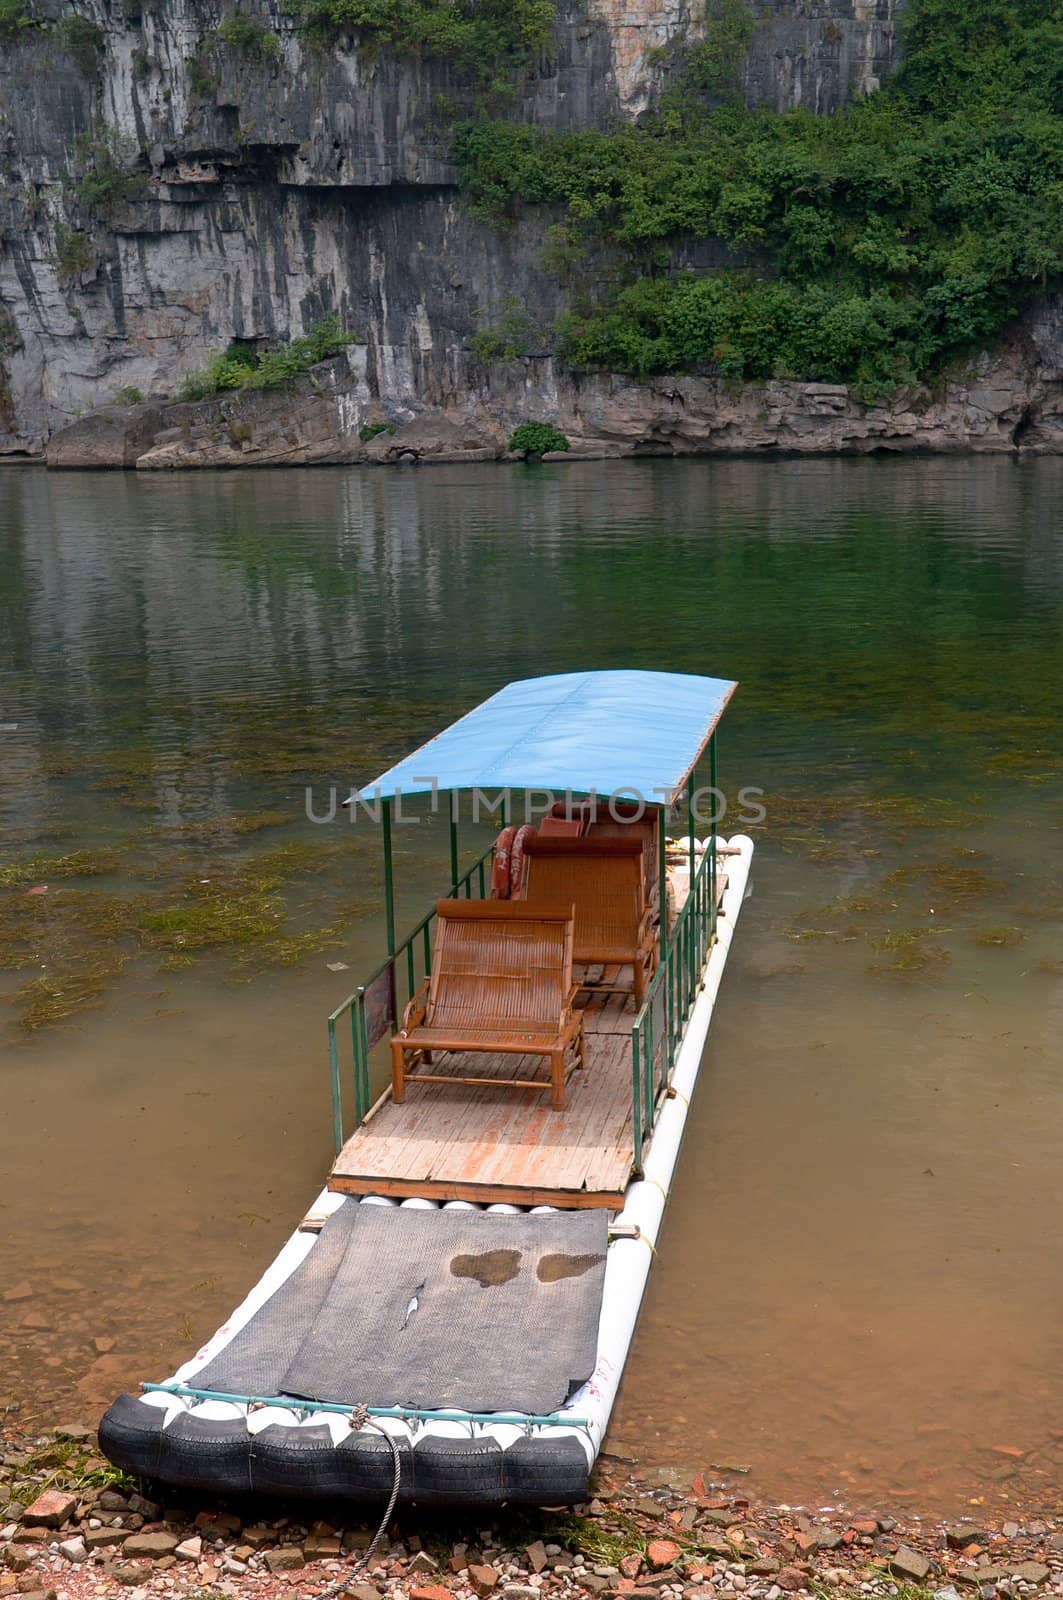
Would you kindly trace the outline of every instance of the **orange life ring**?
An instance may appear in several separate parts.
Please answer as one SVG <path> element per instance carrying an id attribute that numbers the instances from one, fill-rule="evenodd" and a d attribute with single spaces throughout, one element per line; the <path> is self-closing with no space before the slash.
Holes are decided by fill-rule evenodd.
<path id="1" fill-rule="evenodd" d="M 525 823 L 516 830 L 510 857 L 510 898 L 520 897 L 523 874 L 523 861 L 525 848 L 529 839 L 536 836 L 535 826 Z"/>
<path id="2" fill-rule="evenodd" d="M 510 898 L 511 870 L 511 854 L 518 829 L 514 826 L 508 826 L 502 829 L 496 841 L 491 880 L 491 898 L 506 899 Z"/>

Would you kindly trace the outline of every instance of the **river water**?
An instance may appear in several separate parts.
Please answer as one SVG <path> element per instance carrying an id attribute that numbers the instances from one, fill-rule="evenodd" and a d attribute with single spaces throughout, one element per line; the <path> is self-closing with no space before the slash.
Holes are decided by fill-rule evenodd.
<path id="1" fill-rule="evenodd" d="M 742 681 L 720 735 L 723 786 L 764 790 L 757 856 L 611 1441 L 647 1462 L 708 1468 L 760 1496 L 953 1511 L 970 1504 L 1058 1507 L 1063 1375 L 1060 1260 L 1063 979 L 1063 462 L 880 460 L 661 463 L 139 476 L 0 470 L 0 1044 L 1 1058 L 0 1400 L 20 1400 L 26 1421 L 91 1420 L 119 1387 L 167 1373 L 240 1299 L 318 1188 L 331 1154 L 324 1016 L 382 949 L 378 843 L 363 829 L 308 822 L 304 794 L 365 780 L 510 678 L 592 666 L 685 669 Z M 400 921 L 410 921 L 444 877 L 445 830 L 421 825 L 399 838 Z"/>

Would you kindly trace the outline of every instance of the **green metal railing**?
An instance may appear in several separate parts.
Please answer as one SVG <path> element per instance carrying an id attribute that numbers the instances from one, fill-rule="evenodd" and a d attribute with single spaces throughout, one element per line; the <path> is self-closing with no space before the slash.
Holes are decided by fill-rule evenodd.
<path id="1" fill-rule="evenodd" d="M 705 960 L 715 934 L 717 906 L 716 838 L 714 833 L 693 877 L 687 899 L 679 913 L 632 1030 L 632 1070 L 634 1169 L 641 1173 L 643 1144 L 653 1130 L 659 1096 L 667 1086 L 689 1017 L 701 987 Z M 666 915 L 664 883 L 664 847 L 662 838 L 662 916 Z"/>
<path id="2" fill-rule="evenodd" d="M 634 1168 L 641 1172 L 644 1142 L 652 1132 L 660 1097 L 669 1081 L 688 1020 L 701 986 L 706 958 L 715 934 L 718 896 L 715 821 L 706 842 L 707 847 L 695 870 L 695 777 L 692 771 L 687 778 L 688 823 L 686 844 L 691 872 L 689 893 L 662 950 L 660 962 L 632 1028 L 632 1075 Z M 391 805 L 384 799 L 382 809 L 385 880 L 385 927 L 389 954 L 379 968 L 328 1016 L 333 1128 L 337 1154 L 343 1148 L 345 1127 L 339 1024 L 348 1019 L 355 1127 L 364 1120 L 372 1105 L 370 1055 L 375 1045 L 396 1030 L 406 1005 L 430 974 L 435 910 L 434 905 L 400 944 L 395 941 Z M 494 843 L 459 877 L 457 815 L 452 805 L 450 823 L 451 897 L 487 897 Z M 667 928 L 666 858 L 667 844 L 662 813 L 659 831 L 659 880 L 663 927 Z M 710 781 L 715 796 L 717 781 L 716 733 L 708 741 Z"/>
<path id="3" fill-rule="evenodd" d="M 337 1153 L 343 1148 L 345 1127 L 339 1025 L 348 1016 L 351 1042 L 349 1067 L 353 1076 L 354 1126 L 361 1124 L 371 1107 L 370 1054 L 375 1044 L 396 1028 L 406 1006 L 430 972 L 435 911 L 434 905 L 399 945 L 394 942 L 394 905 L 389 891 L 386 906 L 388 944 L 394 947 L 385 961 L 328 1016 L 328 1031 L 334 1141 Z M 448 893 L 451 898 L 486 898 L 495 842 L 459 878 L 456 859 L 452 854 L 453 879 Z"/>

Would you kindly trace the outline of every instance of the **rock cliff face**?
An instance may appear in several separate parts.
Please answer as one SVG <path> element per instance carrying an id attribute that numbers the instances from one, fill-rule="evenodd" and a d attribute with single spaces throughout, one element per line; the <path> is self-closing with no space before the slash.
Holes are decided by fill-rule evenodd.
<path id="1" fill-rule="evenodd" d="M 932 391 L 923 388 L 897 396 L 889 407 L 862 407 L 843 386 L 782 381 L 733 387 L 700 377 L 662 378 L 641 384 L 612 375 L 573 375 L 543 357 L 487 368 L 460 355 L 445 370 L 424 359 L 411 364 L 402 397 L 383 390 L 366 346 L 322 364 L 287 390 L 234 395 L 196 404 L 110 408 L 57 432 L 48 445 L 48 464 L 57 467 L 128 466 L 150 469 L 357 462 L 391 464 L 501 459 L 512 427 L 527 419 L 556 421 L 570 440 L 569 460 L 606 456 L 718 454 L 770 451 L 859 454 L 924 450 L 1035 454 L 1063 452 L 1063 305 L 1053 300 L 1025 319 L 993 354 L 985 354 Z M 387 426 L 367 440 L 361 430 L 382 421 Z"/>
<path id="2" fill-rule="evenodd" d="M 260 15 L 280 45 L 270 56 L 220 40 L 221 0 L 82 0 L 78 11 L 98 27 L 99 49 L 64 50 L 61 32 L 30 30 L 0 48 L 0 453 L 49 453 L 55 464 L 164 465 L 500 454 L 510 427 L 527 418 L 558 419 L 579 453 L 732 449 L 1058 448 L 1063 322 L 1055 306 L 1042 307 L 1005 345 L 935 393 L 900 397 L 889 409 L 864 410 L 840 387 L 778 383 L 733 390 L 701 378 L 639 384 L 608 376 L 576 378 L 544 357 L 486 368 L 469 354 L 468 338 L 518 304 L 536 325 L 549 325 L 560 307 L 560 284 L 541 264 L 546 218 L 499 231 L 471 217 L 449 156 L 448 126 L 469 100 L 468 84 L 448 64 L 361 51 L 349 40 L 328 51 L 310 50 L 280 7 Z M 509 115 L 563 130 L 636 115 L 652 101 L 666 47 L 703 31 L 703 0 L 564 0 L 553 49 L 522 73 Z M 748 101 L 829 111 L 880 81 L 894 62 L 897 0 L 752 0 L 755 25 L 742 71 Z M 362 342 L 284 394 L 255 394 L 191 407 L 168 404 L 183 374 L 233 339 L 268 340 L 296 335 L 336 311 Z M 94 415 L 122 394 L 150 402 Z M 368 422 L 395 428 L 366 444 L 358 435 Z M 102 203 L 91 183 L 101 172 L 114 180 Z"/>
<path id="3" fill-rule="evenodd" d="M 503 233 L 471 219 L 448 154 L 448 126 L 468 98 L 468 86 L 448 64 L 359 51 L 351 40 L 327 52 L 307 49 L 280 3 L 260 16 L 281 47 L 268 57 L 220 40 L 221 0 L 79 0 L 77 12 L 97 26 L 99 48 L 63 49 L 61 31 L 29 30 L 0 46 L 0 452 L 36 453 L 57 429 L 128 390 L 152 397 L 174 395 L 180 376 L 232 339 L 290 338 L 333 310 L 364 338 L 356 388 L 399 416 L 433 404 L 451 414 L 470 381 L 483 403 L 505 394 L 507 415 L 527 406 L 525 374 L 471 375 L 464 350 L 470 335 L 518 303 L 546 325 L 557 314 L 560 288 L 540 267 L 542 237 L 531 224 Z M 510 115 L 556 128 L 593 125 L 641 111 L 652 98 L 663 45 L 700 36 L 704 0 L 564 0 L 554 48 L 521 75 Z M 749 100 L 830 110 L 876 81 L 893 61 L 895 0 L 752 0 L 756 25 L 743 72 Z M 102 205 L 85 179 L 102 168 L 120 177 Z M 56 21 L 71 9 L 60 0 L 42 0 L 36 15 Z M 139 182 L 122 184 L 125 169 L 140 173 Z M 536 371 L 548 388 L 562 380 Z"/>

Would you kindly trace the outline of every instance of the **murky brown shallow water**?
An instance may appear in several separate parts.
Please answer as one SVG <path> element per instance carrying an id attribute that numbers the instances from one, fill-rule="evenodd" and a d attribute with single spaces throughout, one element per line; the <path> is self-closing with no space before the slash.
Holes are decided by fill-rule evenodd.
<path id="1" fill-rule="evenodd" d="M 1063 564 L 1059 463 L 629 463 L 496 471 L 262 473 L 163 480 L 0 472 L 0 874 L 33 859 L 32 881 L 0 877 L 1 1094 L 0 1397 L 20 1400 L 27 1422 L 91 1419 L 120 1387 L 167 1373 L 240 1300 L 320 1186 L 331 1152 L 323 1017 L 380 952 L 379 874 L 360 839 L 304 821 L 303 788 L 364 779 L 508 678 L 587 665 L 667 666 L 742 679 L 721 743 L 725 779 L 766 789 L 768 812 L 614 1429 L 648 1461 L 749 1467 L 749 1492 L 807 1502 L 834 1499 L 950 1512 L 971 1501 L 1059 1508 L 1062 1382 L 1059 1251 L 1063 936 Z M 100 969 L 92 1007 L 26 1033 L 42 959 L 49 982 Z M 421 828 L 401 840 L 405 922 L 440 879 L 446 841 Z M 97 876 L 55 876 L 73 850 L 95 851 Z M 229 941 L 234 907 L 247 938 Z"/>

